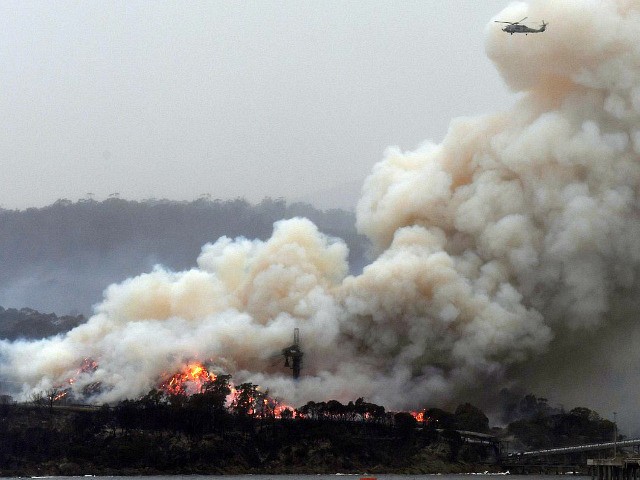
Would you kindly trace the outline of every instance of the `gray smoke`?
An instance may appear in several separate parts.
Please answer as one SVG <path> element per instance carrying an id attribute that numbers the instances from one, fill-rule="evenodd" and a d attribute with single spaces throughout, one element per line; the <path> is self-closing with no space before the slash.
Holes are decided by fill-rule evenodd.
<path id="1" fill-rule="evenodd" d="M 351 399 L 359 395 L 391 407 L 413 407 L 450 401 L 484 388 L 528 384 L 545 390 L 551 370 L 561 380 L 562 374 L 590 364 L 591 356 L 582 354 L 585 340 L 593 350 L 605 350 L 621 327 L 633 327 L 640 260 L 640 3 L 628 0 L 534 0 L 510 4 L 495 20 L 543 19 L 550 24 L 545 34 L 508 36 L 493 21 L 487 26 L 486 49 L 509 87 L 522 94 L 514 108 L 493 115 L 454 120 L 442 144 L 426 144 L 413 153 L 391 148 L 366 181 L 357 210 L 357 226 L 377 247 L 377 258 L 357 276 L 348 276 L 347 249 L 341 240 L 324 236 L 309 220 L 295 219 L 276 223 L 272 237 L 265 241 L 223 238 L 202 248 L 197 269 L 176 273 L 161 268 L 109 287 L 91 319 L 66 335 L 37 342 L 0 343 L 0 376 L 22 383 L 22 396 L 73 377 L 84 356 L 97 360 L 99 369 L 81 376 L 73 385 L 79 391 L 89 382 L 102 381 L 103 390 L 94 401 L 113 401 L 142 394 L 155 385 L 161 376 L 196 358 L 232 374 L 236 381 L 252 381 L 269 388 L 273 395 L 295 405 L 310 399 Z M 299 326 L 306 356 L 302 379 L 296 385 L 280 367 L 271 367 L 270 357 L 290 342 L 293 328 Z M 560 397 L 577 389 L 558 380 Z M 577 345 L 566 338 L 581 339 Z"/>

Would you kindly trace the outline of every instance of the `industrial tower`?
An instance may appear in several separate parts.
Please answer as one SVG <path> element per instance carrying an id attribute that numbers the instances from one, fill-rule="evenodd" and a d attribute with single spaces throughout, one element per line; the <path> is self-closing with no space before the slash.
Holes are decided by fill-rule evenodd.
<path id="1" fill-rule="evenodd" d="M 294 339 L 293 344 L 287 347 L 282 350 L 282 354 L 285 359 L 285 367 L 292 369 L 292 375 L 294 380 L 298 379 L 300 375 L 303 353 L 301 350 L 299 343 L 299 328 L 294 328 Z"/>

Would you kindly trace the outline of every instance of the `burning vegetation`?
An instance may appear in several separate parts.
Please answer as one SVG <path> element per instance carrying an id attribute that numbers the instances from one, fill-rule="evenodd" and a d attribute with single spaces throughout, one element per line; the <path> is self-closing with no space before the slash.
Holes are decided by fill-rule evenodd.
<path id="1" fill-rule="evenodd" d="M 160 384 L 159 389 L 170 395 L 192 395 L 201 392 L 207 383 L 215 381 L 216 376 L 212 373 L 203 365 L 195 361 L 184 366 L 183 370 L 174 374 L 167 380 Z"/>
<path id="2" fill-rule="evenodd" d="M 157 387 L 138 400 L 150 403 L 172 405 L 209 405 L 215 412 L 229 411 L 241 417 L 288 419 L 296 418 L 313 420 L 324 419 L 386 423 L 394 423 L 397 412 L 387 412 L 383 406 L 368 402 L 361 398 L 344 405 L 338 401 L 318 402 L 311 401 L 301 407 L 296 408 L 282 402 L 257 385 L 247 382 L 236 385 L 231 380 L 231 375 L 213 372 L 210 367 L 199 361 L 193 360 L 184 364 L 177 372 L 164 374 Z M 101 391 L 101 382 L 85 383 L 78 395 L 74 395 L 74 386 L 100 368 L 97 362 L 90 358 L 85 358 L 75 374 L 64 383 L 33 396 L 33 403 L 48 404 L 51 408 L 55 404 L 72 404 L 77 403 L 78 398 L 88 398 Z M 398 413 L 418 425 L 428 425 L 430 420 L 427 410 L 423 410 Z"/>
<path id="3" fill-rule="evenodd" d="M 168 402 L 182 402 L 187 398 L 199 402 L 212 402 L 218 409 L 230 408 L 242 415 L 282 418 L 282 414 L 292 416 L 293 408 L 270 396 L 268 391 L 261 390 L 259 386 L 249 383 L 244 383 L 236 386 L 230 381 L 231 376 L 224 374 L 215 374 L 205 365 L 197 361 L 193 361 L 188 363 L 178 372 L 170 376 L 159 384 L 157 391 L 166 398 Z"/>
<path id="4" fill-rule="evenodd" d="M 98 368 L 97 362 L 91 358 L 88 357 L 83 359 L 80 366 L 74 375 L 70 377 L 63 383 L 55 385 L 41 392 L 34 392 L 31 396 L 31 401 L 34 403 L 48 404 L 52 408 L 54 404 L 63 403 L 73 403 L 77 401 L 73 386 L 78 383 L 79 379 L 85 376 L 89 376 L 95 372 Z M 80 396 L 84 399 L 89 398 L 100 393 L 101 389 L 101 382 L 93 381 L 83 385 L 79 392 Z"/>

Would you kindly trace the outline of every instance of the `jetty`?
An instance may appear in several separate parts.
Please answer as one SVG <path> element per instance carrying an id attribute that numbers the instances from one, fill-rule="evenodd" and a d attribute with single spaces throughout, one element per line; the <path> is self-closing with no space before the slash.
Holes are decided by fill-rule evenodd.
<path id="1" fill-rule="evenodd" d="M 518 452 L 511 452 L 501 458 L 502 467 L 507 469 L 512 473 L 526 474 L 530 473 L 543 474 L 590 474 L 594 480 L 640 480 L 640 438 L 632 439 L 535 450 Z M 623 454 L 622 447 L 627 450 Z"/>
<path id="2" fill-rule="evenodd" d="M 617 457 L 609 459 L 588 459 L 587 464 L 590 468 L 592 480 L 638 480 L 640 465 L 640 456 L 634 456 L 632 457 Z"/>

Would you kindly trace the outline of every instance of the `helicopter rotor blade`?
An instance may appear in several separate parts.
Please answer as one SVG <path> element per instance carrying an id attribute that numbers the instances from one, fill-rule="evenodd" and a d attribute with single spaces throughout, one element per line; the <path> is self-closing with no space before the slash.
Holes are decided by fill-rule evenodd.
<path id="1" fill-rule="evenodd" d="M 512 25 L 516 25 L 528 18 L 529 17 L 525 17 L 519 21 L 514 22 L 502 21 L 493 21 L 496 23 L 503 23 Z"/>

